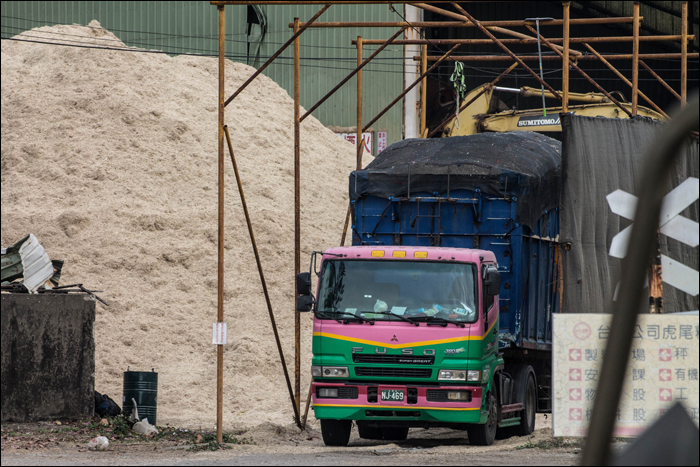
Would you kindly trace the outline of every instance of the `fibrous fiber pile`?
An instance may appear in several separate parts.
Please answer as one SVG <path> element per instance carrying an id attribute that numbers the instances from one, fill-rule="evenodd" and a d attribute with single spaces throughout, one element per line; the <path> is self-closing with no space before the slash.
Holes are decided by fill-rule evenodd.
<path id="1" fill-rule="evenodd" d="M 217 319 L 217 59 L 66 46 L 2 40 L 2 113 L 1 245 L 9 246 L 30 232 L 35 234 L 52 259 L 66 259 L 60 283 L 84 283 L 87 288 L 105 290 L 101 295 L 111 306 L 96 305 L 96 390 L 121 400 L 123 370 L 148 371 L 153 367 L 159 374 L 158 423 L 211 426 L 216 420 L 216 348 L 211 343 L 212 325 Z M 226 108 L 226 123 L 229 127 L 290 372 L 293 379 L 294 335 L 293 101 L 283 89 L 262 75 Z M 225 260 L 225 312 L 229 338 L 225 350 L 224 397 L 224 426 L 250 426 L 263 422 L 290 424 L 292 413 L 228 153 L 226 149 Z M 301 167 L 302 271 L 306 268 L 309 253 L 339 244 L 347 207 L 347 180 L 355 161 L 354 147 L 331 132 L 313 117 L 302 122 Z M 89 26 L 55 26 L 28 30 L 36 41 L 128 48 L 94 20 Z M 302 314 L 302 402 L 307 396 L 311 350 L 311 316 Z M 230 94 L 255 71 L 246 65 L 226 61 L 226 96 Z"/>

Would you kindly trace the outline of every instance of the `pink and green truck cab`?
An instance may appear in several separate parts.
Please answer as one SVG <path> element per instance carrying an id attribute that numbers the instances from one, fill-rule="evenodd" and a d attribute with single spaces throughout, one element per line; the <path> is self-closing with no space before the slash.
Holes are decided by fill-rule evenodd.
<path id="1" fill-rule="evenodd" d="M 558 142 L 534 133 L 517 133 L 485 134 L 436 140 L 405 140 L 386 149 L 365 170 L 353 172 L 350 179 L 353 246 L 331 248 L 313 257 L 311 271 L 297 276 L 297 310 L 314 312 L 312 377 L 313 407 L 327 445 L 347 446 L 354 421 L 362 439 L 405 440 L 411 427 L 449 427 L 465 431 L 472 444 L 489 445 L 498 437 L 530 434 L 534 429 L 535 412 L 551 410 L 549 393 L 551 329 L 551 313 L 557 311 L 557 275 L 558 191 L 560 160 Z M 317 285 L 312 285 L 312 274 L 319 276 Z"/>

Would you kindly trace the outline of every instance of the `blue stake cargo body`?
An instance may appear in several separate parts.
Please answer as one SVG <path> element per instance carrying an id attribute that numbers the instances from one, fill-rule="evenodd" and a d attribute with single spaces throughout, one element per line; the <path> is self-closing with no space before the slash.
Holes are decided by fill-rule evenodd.
<path id="1" fill-rule="evenodd" d="M 157 407 L 157 399 L 158 373 L 153 371 L 149 372 L 125 371 L 123 381 L 123 412 L 126 418 L 133 412 L 133 405 L 132 398 L 136 401 L 138 414 L 141 420 L 148 419 L 149 424 L 156 425 Z"/>
<path id="2" fill-rule="evenodd" d="M 530 132 L 488 133 L 440 139 L 404 140 L 389 147 L 363 170 L 351 173 L 349 189 L 352 205 L 352 245 L 396 245 L 483 249 L 495 252 L 501 277 L 499 331 L 499 348 L 517 347 L 545 350 L 551 350 L 551 313 L 559 311 L 560 262 L 558 253 L 559 203 L 561 180 L 561 142 L 531 131 Z"/>

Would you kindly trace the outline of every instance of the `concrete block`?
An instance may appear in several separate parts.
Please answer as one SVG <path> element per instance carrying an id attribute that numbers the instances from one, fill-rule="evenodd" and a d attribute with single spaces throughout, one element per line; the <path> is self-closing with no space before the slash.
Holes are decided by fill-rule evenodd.
<path id="1" fill-rule="evenodd" d="M 86 294 L 1 294 L 1 418 L 3 422 L 10 421 L 22 422 L 59 419 L 78 419 L 92 416 L 94 411 L 94 349 L 95 299 Z"/>

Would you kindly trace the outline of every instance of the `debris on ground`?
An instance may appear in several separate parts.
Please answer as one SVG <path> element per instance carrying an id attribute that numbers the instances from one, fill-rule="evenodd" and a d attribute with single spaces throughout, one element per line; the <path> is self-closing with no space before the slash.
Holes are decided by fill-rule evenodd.
<path id="1" fill-rule="evenodd" d="M 96 451 L 103 451 L 107 449 L 109 445 L 109 441 L 106 437 L 102 436 L 97 437 L 93 438 L 88 442 L 88 450 Z"/>

